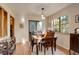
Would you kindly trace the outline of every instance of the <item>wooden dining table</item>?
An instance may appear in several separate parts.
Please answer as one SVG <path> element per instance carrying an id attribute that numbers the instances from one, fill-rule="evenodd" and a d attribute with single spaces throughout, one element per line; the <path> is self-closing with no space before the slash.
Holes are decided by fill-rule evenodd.
<path id="1" fill-rule="evenodd" d="M 32 37 L 35 41 L 36 39 L 36 53 L 38 56 L 38 51 L 39 43 L 41 42 L 42 38 L 41 36 L 33 35 Z"/>
<path id="2" fill-rule="evenodd" d="M 39 44 L 43 38 L 44 37 L 42 37 L 39 35 L 40 36 L 34 35 L 32 37 L 35 41 L 36 39 L 36 52 L 37 56 L 39 54 L 38 47 L 39 49 Z M 54 37 L 54 41 L 53 42 L 54 46 L 52 47 L 54 47 L 54 51 L 56 51 L 56 43 L 57 37 Z"/>

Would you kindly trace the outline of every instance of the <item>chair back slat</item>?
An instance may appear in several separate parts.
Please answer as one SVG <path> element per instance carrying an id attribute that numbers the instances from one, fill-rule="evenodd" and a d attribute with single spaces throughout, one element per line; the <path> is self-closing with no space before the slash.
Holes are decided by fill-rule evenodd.
<path id="1" fill-rule="evenodd" d="M 54 34 L 56 33 L 52 32 L 47 32 L 46 37 L 42 40 L 46 43 L 43 45 L 46 47 L 51 47 L 49 46 L 53 45 Z"/>

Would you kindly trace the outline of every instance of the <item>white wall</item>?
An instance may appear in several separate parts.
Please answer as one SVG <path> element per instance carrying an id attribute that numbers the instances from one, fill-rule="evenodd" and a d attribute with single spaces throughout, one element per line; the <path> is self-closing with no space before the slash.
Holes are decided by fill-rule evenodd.
<path id="1" fill-rule="evenodd" d="M 56 31 L 57 38 L 58 36 L 57 44 L 67 49 L 71 48 L 70 47 L 70 35 L 68 34 L 73 33 L 74 33 L 74 29 L 77 28 L 79 28 L 79 23 L 75 23 L 75 15 L 78 15 L 79 13 L 79 4 L 73 4 L 67 7 L 52 15 L 48 17 L 46 21 L 47 22 L 47 26 L 46 24 L 47 28 L 51 27 L 51 22 L 52 20 L 61 16 L 66 16 L 64 15 L 68 16 L 69 28 L 68 29 L 69 33 L 57 33 Z"/>
<path id="2" fill-rule="evenodd" d="M 70 47 L 70 35 L 67 33 L 60 33 L 56 32 L 55 34 L 57 37 L 57 45 L 58 45 L 64 48 L 69 49 Z"/>
<path id="3" fill-rule="evenodd" d="M 40 21 L 38 17 L 24 17 L 25 21 L 24 24 L 24 28 L 20 28 L 21 16 L 17 16 L 15 22 L 15 31 L 16 41 L 17 43 L 22 42 L 23 38 L 24 38 L 25 41 L 28 41 L 29 39 L 29 22 L 27 21 L 32 20 L 39 20 Z"/>
<path id="4" fill-rule="evenodd" d="M 25 17 L 25 20 L 23 24 L 23 28 L 20 27 L 21 19 L 21 17 L 20 17 L 16 19 L 15 22 L 15 30 L 16 42 L 19 43 L 17 42 L 22 42 L 22 39 L 27 40 L 28 40 L 28 21 Z"/>
<path id="5" fill-rule="evenodd" d="M 4 37 L 0 38 L 0 41 L 2 38 L 2 40 L 10 37 L 10 15 L 11 15 L 15 18 L 14 27 L 15 31 L 14 29 L 16 40 L 17 44 L 18 42 L 22 42 L 23 39 L 27 41 L 29 40 L 29 30 L 28 32 L 29 29 L 28 24 L 28 20 L 37 20 L 41 18 L 34 16 L 33 16 L 25 18 L 24 27 L 25 28 L 20 28 L 21 16 L 17 16 L 15 15 L 14 17 L 14 15 L 10 9 L 5 6 L 7 5 L 3 4 L 0 4 L 0 6 L 4 8 L 8 13 L 8 19 L 7 23 L 8 21 L 7 26 L 7 35 Z"/>

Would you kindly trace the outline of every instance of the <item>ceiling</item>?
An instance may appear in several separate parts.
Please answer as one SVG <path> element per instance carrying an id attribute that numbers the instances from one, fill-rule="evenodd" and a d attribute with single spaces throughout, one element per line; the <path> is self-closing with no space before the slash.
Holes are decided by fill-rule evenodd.
<path id="1" fill-rule="evenodd" d="M 55 13 L 63 8 L 64 8 L 69 5 L 71 4 L 68 3 L 5 3 L 5 5 L 15 14 L 13 15 L 20 16 L 38 16 L 38 18 L 41 14 L 41 8 L 45 8 L 44 13 L 44 14 L 46 17 Z"/>

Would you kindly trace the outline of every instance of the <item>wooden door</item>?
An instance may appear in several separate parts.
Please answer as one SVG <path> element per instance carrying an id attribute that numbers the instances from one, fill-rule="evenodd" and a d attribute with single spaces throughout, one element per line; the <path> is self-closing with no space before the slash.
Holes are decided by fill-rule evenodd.
<path id="1" fill-rule="evenodd" d="M 11 15 L 10 18 L 10 37 L 14 36 L 14 19 Z"/>
<path id="2" fill-rule="evenodd" d="M 8 36 L 7 35 L 7 12 L 2 8 L 0 8 L 0 37 Z"/>
<path id="3" fill-rule="evenodd" d="M 0 38 L 2 35 L 2 8 L 0 8 Z"/>

